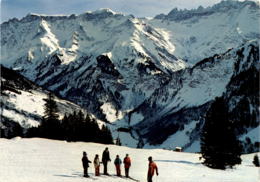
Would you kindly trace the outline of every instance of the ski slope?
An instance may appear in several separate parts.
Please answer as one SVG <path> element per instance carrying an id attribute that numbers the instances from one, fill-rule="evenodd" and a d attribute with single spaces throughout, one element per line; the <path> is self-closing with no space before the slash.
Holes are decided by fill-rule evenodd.
<path id="1" fill-rule="evenodd" d="M 83 171 L 81 161 L 82 151 L 87 151 L 89 159 L 93 161 L 95 154 L 99 154 L 101 156 L 103 151 L 107 145 L 80 142 L 72 143 L 68 143 L 64 141 L 59 141 L 35 138 L 31 139 L 22 139 L 18 137 L 10 140 L 0 138 L 0 148 L 1 152 L 0 159 L 0 181 L 3 182 L 81 182 L 91 181 L 104 182 L 117 182 L 134 181 L 130 179 L 115 177 L 115 169 L 111 162 L 108 166 L 108 171 L 112 176 L 105 176 L 95 177 L 92 163 L 89 168 L 90 178 L 82 178 Z M 167 182 L 253 182 L 257 182 L 259 178 L 259 169 L 253 166 L 252 162 L 254 154 L 244 155 L 242 165 L 237 166 L 233 169 L 224 170 L 213 170 L 202 165 L 199 160 L 199 154 L 187 153 L 180 153 L 167 150 L 157 149 L 136 149 L 119 146 L 108 145 L 112 162 L 118 153 L 122 159 L 127 152 L 132 160 L 132 165 L 130 169 L 130 176 L 143 182 L 146 181 L 148 163 L 147 158 L 152 155 L 159 168 L 159 177 L 154 177 L 154 181 Z M 101 171 L 104 169 L 101 166 Z"/>

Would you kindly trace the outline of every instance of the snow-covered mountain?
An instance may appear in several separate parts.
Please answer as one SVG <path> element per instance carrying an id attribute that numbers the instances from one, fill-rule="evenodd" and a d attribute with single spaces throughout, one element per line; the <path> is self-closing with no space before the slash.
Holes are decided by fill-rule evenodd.
<path id="1" fill-rule="evenodd" d="M 240 1 L 226 0 L 228 1 L 223 1 L 211 7 L 205 8 L 201 7 L 191 10 L 179 10 L 176 8 L 171 11 L 166 15 L 162 14 L 157 16 L 148 22 L 154 27 L 159 27 L 169 32 L 169 41 L 174 45 L 175 49 L 174 54 L 191 64 L 193 64 L 207 57 L 213 56 L 215 54 L 226 52 L 228 49 L 236 47 L 246 41 L 251 40 L 256 38 L 260 39 L 260 28 L 259 20 L 260 18 L 259 3 L 251 1 Z"/>
<path id="2" fill-rule="evenodd" d="M 139 123 L 132 126 L 137 130 L 138 134 L 142 136 L 141 145 L 150 145 L 159 144 L 168 148 L 173 148 L 180 146 L 189 151 L 199 151 L 199 138 L 201 129 L 203 125 L 206 112 L 208 108 L 216 97 L 224 97 L 229 107 L 232 120 L 237 123 L 237 131 L 239 135 L 244 134 L 250 138 L 253 137 L 253 143 L 258 142 L 258 135 L 256 132 L 253 136 L 246 133 L 259 125 L 259 67 L 259 41 L 251 41 L 240 47 L 226 52 L 226 53 L 207 58 L 198 63 L 191 68 L 180 71 L 173 74 L 172 80 L 166 85 L 156 90 L 151 97 L 147 100 L 138 108 L 132 114 L 129 120 L 130 124 L 139 118 Z"/>
<path id="3" fill-rule="evenodd" d="M 188 151 L 199 151 L 199 136 L 206 112 L 216 97 L 228 97 L 227 101 L 230 105 L 231 112 L 234 108 L 243 113 L 244 109 L 238 105 L 239 99 L 247 97 L 249 93 L 244 92 L 233 99 L 233 93 L 245 84 L 256 79 L 253 75 L 249 75 L 245 82 L 237 85 L 238 80 L 245 77 L 247 71 L 253 69 L 258 73 L 259 51 L 259 43 L 260 35 L 259 27 L 260 9 L 258 3 L 247 1 L 223 1 L 211 7 L 192 10 L 173 10 L 167 15 L 159 15 L 152 19 L 137 18 L 133 16 L 116 13 L 108 9 L 103 9 L 78 15 L 62 16 L 53 16 L 30 14 L 20 20 L 14 19 L 1 24 L 1 61 L 3 65 L 18 71 L 30 80 L 83 107 L 100 119 L 113 123 L 111 127 L 114 137 L 119 136 L 124 145 L 144 147 L 174 148 L 176 146 L 181 146 Z M 252 107 L 251 111 L 258 113 L 258 103 L 254 99 L 258 97 L 254 91 L 247 105 Z M 245 133 L 256 127 L 242 125 L 243 132 L 238 133 L 246 139 Z M 256 123 L 258 118 L 251 117 L 254 113 L 248 112 L 249 117 Z"/>
<path id="4" fill-rule="evenodd" d="M 20 126 L 24 128 L 34 127 L 39 125 L 42 120 L 44 113 L 44 106 L 46 102 L 45 100 L 48 96 L 49 91 L 45 90 L 22 76 L 14 71 L 7 68 L 1 66 L 1 96 L 0 100 L 1 104 L 1 109 L 0 118 L 1 116 L 0 125 L 0 136 L 6 136 L 11 137 Z M 55 100 L 59 109 L 59 115 L 61 120 L 65 114 L 71 114 L 75 111 L 77 112 L 81 110 L 85 113 L 87 113 L 84 109 L 77 105 L 73 103 L 62 99 L 55 96 Z M 16 124 L 19 123 L 19 125 Z"/>
<path id="5" fill-rule="evenodd" d="M 140 20 L 133 17 L 115 13 L 109 10 L 105 9 L 90 13 L 89 12 L 76 16 L 53 17 L 37 15 L 29 15 L 21 20 L 12 20 L 1 25 L 2 37 L 1 43 L 2 47 L 2 63 L 7 66 L 21 71 L 22 74 L 39 84 L 55 91 L 62 96 L 79 103 L 91 110 L 93 112 L 98 112 L 99 108 L 121 110 L 121 112 L 125 112 L 134 108 L 150 96 L 154 89 L 159 87 L 161 83 L 166 82 L 172 72 L 186 67 L 186 63 L 174 56 L 172 52 L 173 46 L 168 40 L 165 32 L 142 23 Z"/>

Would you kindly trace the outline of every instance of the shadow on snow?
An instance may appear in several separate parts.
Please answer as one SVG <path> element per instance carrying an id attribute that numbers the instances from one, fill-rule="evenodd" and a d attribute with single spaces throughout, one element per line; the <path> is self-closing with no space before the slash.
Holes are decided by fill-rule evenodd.
<path id="1" fill-rule="evenodd" d="M 185 164 L 198 165 L 202 163 L 194 163 L 189 161 L 179 160 L 153 160 L 156 162 L 169 162 L 180 163 Z"/>

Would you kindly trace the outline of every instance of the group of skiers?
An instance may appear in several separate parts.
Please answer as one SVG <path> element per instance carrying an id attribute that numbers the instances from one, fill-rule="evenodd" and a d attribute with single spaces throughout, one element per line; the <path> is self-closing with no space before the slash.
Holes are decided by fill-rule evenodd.
<path id="1" fill-rule="evenodd" d="M 104 168 L 103 174 L 105 175 L 109 175 L 107 171 L 107 163 L 111 161 L 109 151 L 107 147 L 106 147 L 102 155 L 102 162 L 99 160 L 99 156 L 100 155 L 96 154 L 94 160 L 95 176 L 100 176 L 100 166 L 101 162 L 103 164 Z M 152 178 L 154 174 L 154 172 L 155 170 L 158 177 L 158 168 L 154 161 L 153 162 L 152 157 L 150 157 L 148 158 L 149 164 L 148 169 L 147 180 L 148 182 L 152 182 Z M 82 160 L 84 171 L 84 177 L 89 177 L 88 172 L 89 163 L 93 163 L 88 159 L 87 154 L 84 150 Z M 126 155 L 123 161 L 125 170 L 125 177 L 129 178 L 129 171 L 131 164 L 131 160 L 128 153 Z M 115 158 L 114 163 L 116 170 L 116 175 L 118 176 L 122 176 L 121 173 L 121 167 L 122 161 L 119 157 L 119 155 L 116 155 L 116 160 Z"/>

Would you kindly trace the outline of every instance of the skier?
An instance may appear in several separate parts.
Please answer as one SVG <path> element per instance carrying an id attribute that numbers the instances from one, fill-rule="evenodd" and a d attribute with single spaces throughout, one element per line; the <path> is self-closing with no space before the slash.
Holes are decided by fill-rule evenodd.
<path id="1" fill-rule="evenodd" d="M 155 169 L 156 171 L 157 177 L 159 175 L 157 166 L 155 162 L 153 161 L 151 155 L 148 159 L 149 163 L 148 170 L 147 180 L 148 182 L 152 182 L 152 178 L 154 174 Z"/>
<path id="2" fill-rule="evenodd" d="M 107 171 L 107 164 L 110 160 L 111 161 L 109 152 L 107 146 L 103 152 L 102 157 L 102 162 L 104 166 L 104 175 L 109 175 Z"/>
<path id="3" fill-rule="evenodd" d="M 129 169 L 131 165 L 131 160 L 128 154 L 126 154 L 126 158 L 125 156 L 123 163 L 124 163 L 125 173 L 125 175 L 128 179 L 129 175 Z"/>
<path id="4" fill-rule="evenodd" d="M 88 160 L 87 154 L 84 150 L 83 153 L 82 161 L 84 172 L 84 177 L 89 177 L 88 173 L 88 169 L 89 165 L 90 164 L 87 164 L 92 162 Z"/>
<path id="5" fill-rule="evenodd" d="M 94 159 L 94 164 L 95 172 L 95 176 L 100 176 L 100 165 L 99 156 L 97 153 Z"/>
<path id="6" fill-rule="evenodd" d="M 116 160 L 115 158 L 114 162 L 116 169 L 117 176 L 121 176 L 121 164 L 122 162 L 120 158 L 119 159 L 119 155 L 116 155 Z"/>

